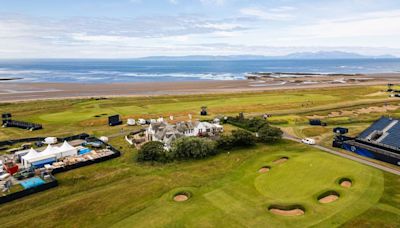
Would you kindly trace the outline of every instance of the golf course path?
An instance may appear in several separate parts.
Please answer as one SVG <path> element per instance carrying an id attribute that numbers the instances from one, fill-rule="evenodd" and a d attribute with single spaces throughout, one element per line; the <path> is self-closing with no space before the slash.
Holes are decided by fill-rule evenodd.
<path id="1" fill-rule="evenodd" d="M 346 158 L 363 164 L 391 173 L 396 175 L 400 175 L 400 170 L 395 169 L 388 167 L 357 157 L 339 152 L 329 148 L 319 145 L 309 145 L 313 147 L 332 154 Z M 290 140 L 295 142 L 302 143 L 300 139 L 296 137 L 289 135 L 285 133 L 284 135 L 284 139 Z"/>

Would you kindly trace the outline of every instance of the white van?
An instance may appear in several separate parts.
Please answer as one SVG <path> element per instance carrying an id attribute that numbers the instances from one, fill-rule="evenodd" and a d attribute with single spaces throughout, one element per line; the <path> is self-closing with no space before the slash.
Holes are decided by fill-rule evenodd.
<path id="1" fill-rule="evenodd" d="M 4 181 L 5 180 L 9 177 L 10 177 L 10 174 L 8 173 L 6 173 L 0 176 L 0 181 Z"/>
<path id="2" fill-rule="evenodd" d="M 301 139 L 302 143 L 309 145 L 315 145 L 316 143 L 314 139 L 308 138 L 303 139 L 302 140 Z"/>

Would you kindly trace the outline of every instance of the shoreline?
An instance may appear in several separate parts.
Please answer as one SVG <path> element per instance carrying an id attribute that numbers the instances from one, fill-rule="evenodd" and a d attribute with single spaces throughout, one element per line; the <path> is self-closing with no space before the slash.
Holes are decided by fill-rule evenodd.
<path id="1" fill-rule="evenodd" d="M 193 81 L 171 82 L 137 82 L 104 84 L 76 83 L 38 83 L 0 82 L 0 103 L 11 103 L 36 100 L 51 100 L 72 99 L 93 98 L 106 97 L 104 98 L 123 97 L 130 97 L 151 96 L 174 95 L 207 94 L 213 94 L 243 92 L 257 92 L 277 90 L 309 89 L 333 87 L 384 85 L 389 83 L 396 84 L 400 84 L 400 73 L 393 73 L 391 74 L 374 74 L 344 77 L 339 76 L 331 77 L 313 77 L 277 78 L 246 80 L 238 80 L 220 81 L 216 80 L 210 81 Z"/>

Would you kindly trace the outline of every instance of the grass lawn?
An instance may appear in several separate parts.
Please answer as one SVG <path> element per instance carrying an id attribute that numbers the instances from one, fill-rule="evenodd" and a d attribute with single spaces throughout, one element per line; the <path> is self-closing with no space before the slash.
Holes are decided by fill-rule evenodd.
<path id="1" fill-rule="evenodd" d="M 109 142 L 122 150 L 122 157 L 113 160 L 67 172 L 56 176 L 59 181 L 58 187 L 0 206 L 0 227 L 218 227 L 283 227 L 287 226 L 302 227 L 308 226 L 323 227 L 339 226 L 352 227 L 356 226 L 397 227 L 400 222 L 400 178 L 346 159 L 327 154 L 303 145 L 284 141 L 274 146 L 262 146 L 234 151 L 203 160 L 171 163 L 166 165 L 154 164 L 140 164 L 135 162 L 136 150 L 129 147 L 122 137 L 115 137 Z M 196 119 L 201 106 L 205 105 L 209 107 L 210 118 L 217 114 L 232 115 L 242 112 L 252 115 L 273 113 L 272 123 L 302 137 L 318 137 L 320 144 L 329 145 L 332 139 L 332 128 L 339 125 L 348 126 L 352 134 L 356 134 L 381 115 L 387 113 L 377 113 L 327 118 L 328 128 L 310 127 L 307 123 L 307 115 L 326 115 L 332 111 L 356 109 L 388 103 L 398 105 L 400 101 L 388 98 L 380 92 L 384 87 L 366 87 L 334 88 L 254 93 L 128 98 L 114 98 L 106 100 L 81 99 L 54 101 L 42 101 L 12 104 L 0 104 L 0 112 L 13 112 L 15 119 L 43 123 L 45 129 L 34 132 L 11 128 L 0 129 L 0 140 L 36 136 L 64 136 L 85 132 L 99 136 L 116 134 L 122 129 L 135 130 L 126 126 L 108 127 L 106 116 L 94 117 L 103 114 L 109 115 L 119 113 L 125 118 L 153 117 L 174 115 L 178 119 L 186 119 L 190 112 Z M 294 217 L 285 217 L 272 214 L 267 208 L 272 205 L 295 205 L 302 205 L 305 210 L 305 215 Z M 317 197 L 328 191 L 336 191 L 340 196 L 338 200 L 329 204 L 320 204 Z M 187 201 L 178 203 L 172 200 L 175 194 L 184 191 L 190 192 L 193 196 Z M 353 181 L 353 186 L 347 189 L 340 186 L 337 181 L 345 176 Z M 272 167 L 269 172 L 262 174 L 257 171 L 264 166 Z M 278 164 L 273 162 L 282 157 L 289 157 L 286 163 Z M 400 116 L 400 109 L 389 113 L 393 116 Z M 226 132 L 236 128 L 227 125 Z"/>

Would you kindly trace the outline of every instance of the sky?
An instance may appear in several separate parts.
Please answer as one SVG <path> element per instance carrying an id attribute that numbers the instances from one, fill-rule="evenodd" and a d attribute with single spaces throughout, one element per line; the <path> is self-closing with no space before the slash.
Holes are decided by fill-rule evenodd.
<path id="1" fill-rule="evenodd" d="M 295 52 L 338 51 L 354 52 L 366 55 L 379 55 L 388 54 L 400 56 L 400 0 L 394 0 L 230 0 L 0 0 L 0 58 L 130 58 L 150 56 L 215 55 L 258 55 L 279 56 Z"/>

